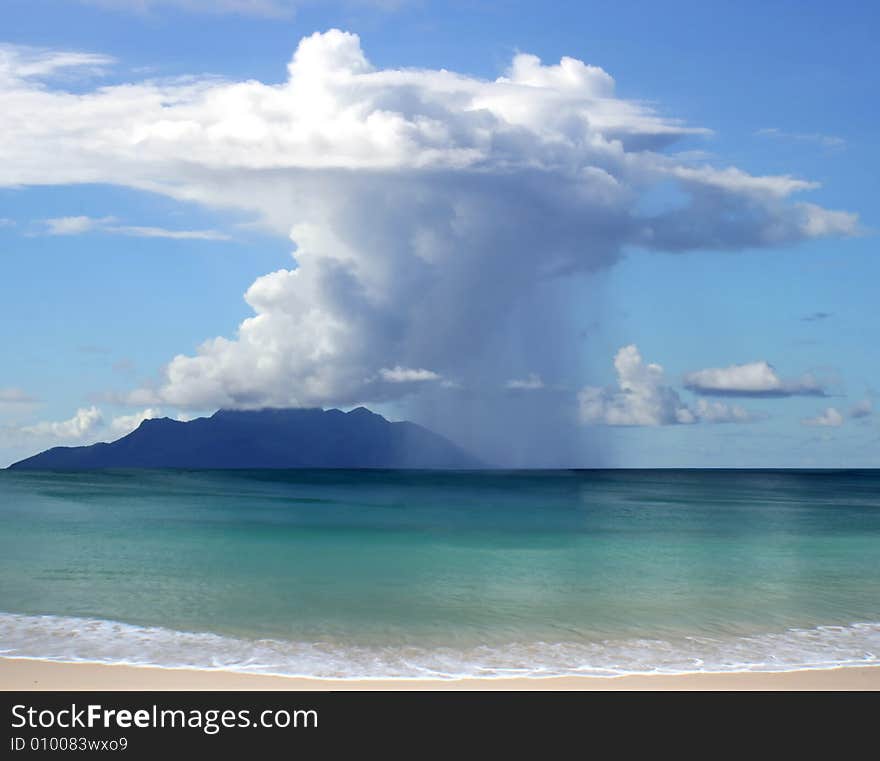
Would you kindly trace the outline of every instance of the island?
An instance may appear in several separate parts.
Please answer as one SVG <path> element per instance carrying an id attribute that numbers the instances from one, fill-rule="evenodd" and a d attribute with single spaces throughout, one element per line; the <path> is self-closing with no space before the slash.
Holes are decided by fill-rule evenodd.
<path id="1" fill-rule="evenodd" d="M 159 418 L 144 420 L 136 430 L 113 442 L 71 447 L 55 447 L 15 463 L 9 468 L 21 470 L 72 470 L 126 468 L 234 469 L 337 468 L 438 469 L 471 469 L 483 467 L 480 461 L 447 439 L 417 424 L 405 421 L 392 422 L 362 406 L 347 412 L 338 409 L 302 408 L 271 408 L 255 410 L 220 410 L 211 416 L 187 421 Z"/>

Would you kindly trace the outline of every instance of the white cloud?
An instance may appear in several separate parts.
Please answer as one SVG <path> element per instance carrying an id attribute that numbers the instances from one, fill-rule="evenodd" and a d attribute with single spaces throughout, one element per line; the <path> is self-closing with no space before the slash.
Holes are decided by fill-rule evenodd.
<path id="1" fill-rule="evenodd" d="M 723 368 L 708 368 L 689 373 L 684 376 L 684 386 L 690 390 L 702 395 L 756 397 L 819 396 L 825 396 L 826 392 L 821 382 L 808 373 L 798 379 L 784 380 L 779 377 L 772 365 L 763 360 L 739 365 L 733 365 Z"/>
<path id="2" fill-rule="evenodd" d="M 618 351 L 614 360 L 617 377 L 617 388 L 584 387 L 578 395 L 580 419 L 584 424 L 602 424 L 614 426 L 655 426 L 698 423 L 744 423 L 764 419 L 765 416 L 754 414 L 738 406 L 699 399 L 695 408 L 689 407 L 674 389 L 664 383 L 664 369 L 656 363 L 645 364 L 636 345 L 627 345 Z"/>
<path id="3" fill-rule="evenodd" d="M 126 435 L 134 430 L 145 420 L 161 417 L 161 410 L 154 408 L 148 408 L 143 410 L 135 412 L 131 414 L 114 417 L 110 423 L 109 430 L 114 439 Z"/>
<path id="4" fill-rule="evenodd" d="M 159 227 L 118 225 L 116 218 L 110 216 L 99 218 L 84 216 L 67 217 L 44 219 L 48 235 L 78 235 L 93 231 L 135 237 L 176 239 L 187 240 L 206 240 L 221 241 L 230 239 L 229 235 L 213 230 L 171 230 Z"/>
<path id="5" fill-rule="evenodd" d="M 757 414 L 749 411 L 737 405 L 729 405 L 723 402 L 706 400 L 701 398 L 696 402 L 695 415 L 702 421 L 712 423 L 741 423 L 752 422 L 765 419 L 766 415 Z"/>
<path id="6" fill-rule="evenodd" d="M 100 440 L 115 440 L 133 431 L 145 420 L 161 416 L 161 411 L 153 407 L 114 417 L 108 421 L 103 412 L 96 405 L 88 408 L 80 408 L 70 419 L 59 421 L 44 421 L 29 425 L 10 425 L 0 426 L 0 444 L 14 442 L 17 447 L 23 446 L 44 448 L 62 444 L 85 445 Z M 9 398 L 33 401 L 30 397 L 13 394 L 6 394 Z M 4 404 L 4 394 L 0 394 L 0 405 Z"/>
<path id="7" fill-rule="evenodd" d="M 16 221 L 8 218 L 0 218 L 0 228 L 8 227 L 12 227 L 16 226 Z"/>
<path id="8" fill-rule="evenodd" d="M 508 380 L 505 385 L 506 388 L 512 390 L 523 390 L 527 391 L 544 389 L 545 385 L 541 377 L 535 373 L 531 373 L 525 378 Z"/>
<path id="9" fill-rule="evenodd" d="M 783 198 L 797 192 L 819 188 L 819 183 L 798 179 L 788 175 L 778 176 L 753 176 L 735 167 L 720 169 L 710 166 L 691 167 L 685 166 L 676 166 L 671 168 L 671 173 L 683 180 L 700 183 L 720 189 L 735 192 L 758 193 L 773 197 Z"/>
<path id="10" fill-rule="evenodd" d="M 773 138 L 793 141 L 815 143 L 827 148 L 841 148 L 846 145 L 846 141 L 842 138 L 836 136 L 819 133 L 801 133 L 789 132 L 776 128 L 764 128 L 754 132 L 757 136 Z"/>
<path id="11" fill-rule="evenodd" d="M 78 440 L 87 437 L 104 424 L 103 416 L 96 406 L 88 408 L 80 408 L 73 417 L 67 420 L 56 422 L 41 422 L 31 426 L 25 426 L 21 429 L 23 433 L 43 437 L 47 437 L 60 440 Z"/>
<path id="12" fill-rule="evenodd" d="M 832 407 L 828 407 L 822 413 L 815 417 L 803 419 L 802 424 L 812 426 L 837 427 L 842 426 L 844 419 L 839 411 Z"/>
<path id="13" fill-rule="evenodd" d="M 157 227 L 135 226 L 118 226 L 106 228 L 107 232 L 134 237 L 159 238 L 186 240 L 201 240 L 222 241 L 229 240 L 230 236 L 221 232 L 213 230 L 173 230 Z"/>
<path id="14" fill-rule="evenodd" d="M 56 236 L 79 235 L 93 230 L 98 227 L 111 223 L 115 221 L 113 217 L 95 218 L 84 216 L 70 216 L 68 217 L 52 218 L 44 220 L 47 234 Z"/>
<path id="15" fill-rule="evenodd" d="M 441 376 L 434 372 L 426 369 L 421 368 L 417 369 L 404 367 L 398 365 L 392 368 L 381 368 L 379 372 L 382 379 L 391 383 L 407 383 L 431 381 L 439 380 Z"/>
<path id="16" fill-rule="evenodd" d="M 801 227 L 809 237 L 817 238 L 840 234 L 855 235 L 863 232 L 859 225 L 857 215 L 842 211 L 828 210 L 811 203 L 799 203 L 797 206 L 802 216 Z"/>
<path id="17" fill-rule="evenodd" d="M 48 50 L 41 48 L 0 43 L 0 85 L 7 87 L 11 82 L 51 78 L 61 75 L 89 76 L 99 74 L 115 62 L 110 56 L 85 52 L 54 50 Z"/>
<path id="18" fill-rule="evenodd" d="M 547 283 L 614 265 L 627 245 L 665 251 L 747 248 L 857 232 L 855 216 L 789 200 L 816 184 L 787 176 L 753 176 L 738 168 L 687 164 L 663 151 L 680 139 L 707 132 L 659 115 L 647 105 L 617 97 L 613 78 L 600 68 L 569 58 L 548 66 L 532 55 L 517 55 L 505 75 L 492 82 L 444 70 L 380 69 L 369 63 L 356 36 L 333 30 L 303 39 L 289 65 L 287 80 L 277 85 L 196 77 L 174 83 L 144 81 L 71 94 L 40 81 L 30 57 L 8 48 L 0 73 L 0 109 L 13 116 L 0 126 L 0 186 L 108 183 L 154 192 L 219 209 L 250 213 L 270 230 L 292 237 L 296 264 L 259 277 L 244 294 L 252 313 L 232 336 L 208 339 L 193 353 L 174 356 L 153 387 L 137 390 L 130 403 L 196 408 L 336 404 L 387 400 L 413 391 L 404 383 L 386 382 L 381 369 L 422 368 L 473 387 L 486 376 L 509 378 L 509 335 L 535 336 L 533 313 L 516 307 L 535 302 Z M 685 205 L 649 215 L 640 208 L 644 194 L 671 182 L 680 189 Z M 42 70 L 57 73 L 63 59 L 45 54 Z M 555 349 L 545 345 L 534 349 L 549 356 Z M 88 58 L 67 60 L 78 69 Z M 536 374 L 552 371 L 535 362 Z"/>
<path id="19" fill-rule="evenodd" d="M 579 394 L 580 418 L 583 423 L 600 423 L 616 426 L 654 426 L 674 424 L 690 424 L 696 422 L 696 416 L 682 401 L 675 390 L 665 385 L 663 368 L 657 364 L 645 364 L 636 346 L 629 345 L 619 349 L 613 362 L 617 373 L 617 388 L 584 387 Z"/>

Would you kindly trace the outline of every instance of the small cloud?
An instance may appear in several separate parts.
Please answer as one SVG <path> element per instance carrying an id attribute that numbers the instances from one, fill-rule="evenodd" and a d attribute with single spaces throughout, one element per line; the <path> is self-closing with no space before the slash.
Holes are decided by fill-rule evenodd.
<path id="1" fill-rule="evenodd" d="M 17 225 L 16 221 L 8 218 L 0 218 L 0 228 L 4 228 L 13 227 Z"/>
<path id="2" fill-rule="evenodd" d="M 24 433 L 64 440 L 77 440 L 86 437 L 104 424 L 103 416 L 96 406 L 89 408 L 80 408 L 73 417 L 67 420 L 56 422 L 41 422 L 31 426 L 25 426 L 20 430 Z"/>
<path id="3" fill-rule="evenodd" d="M 761 398 L 800 396 L 827 396 L 824 386 L 812 374 L 806 374 L 797 379 L 783 380 L 777 374 L 774 367 L 765 361 L 755 362 L 721 368 L 708 368 L 685 374 L 683 378 L 685 387 L 697 394 L 708 396 L 746 397 Z"/>
<path id="4" fill-rule="evenodd" d="M 695 413 L 701 421 L 711 423 L 744 423 L 765 420 L 768 416 L 762 413 L 751 412 L 737 405 L 729 405 L 723 402 L 700 399 L 697 402 Z"/>
<path id="5" fill-rule="evenodd" d="M 80 78 L 91 75 L 99 76 L 104 73 L 105 68 L 116 62 L 114 58 L 103 55 L 79 51 L 49 50 L 31 46 L 0 43 L 0 57 L 13 65 L 12 72 L 15 78 L 23 80 L 36 80 L 54 78 Z"/>
<path id="6" fill-rule="evenodd" d="M 801 317 L 801 320 L 807 322 L 816 322 L 824 320 L 829 318 L 833 316 L 833 313 L 818 311 Z"/>
<path id="7" fill-rule="evenodd" d="M 44 220 L 47 235 L 57 236 L 78 235 L 83 234 L 101 226 L 113 223 L 115 221 L 113 217 L 96 218 L 85 216 L 70 216 L 68 217 L 51 218 Z"/>
<path id="8" fill-rule="evenodd" d="M 694 149 L 692 150 L 679 151 L 671 155 L 675 160 L 683 162 L 693 162 L 704 163 L 709 161 L 716 156 L 710 151 L 702 149 Z"/>
<path id="9" fill-rule="evenodd" d="M 863 419 L 869 417 L 873 414 L 873 404 L 870 399 L 866 398 L 853 405 L 849 411 L 849 417 L 853 419 Z"/>
<path id="10" fill-rule="evenodd" d="M 110 431 L 116 438 L 124 436 L 136 429 L 145 420 L 161 417 L 161 410 L 154 408 L 149 408 L 127 415 L 117 416 L 110 422 Z"/>
<path id="11" fill-rule="evenodd" d="M 43 221 L 47 235 L 60 236 L 79 235 L 94 231 L 109 234 L 146 238 L 160 238 L 186 240 L 202 240 L 221 241 L 230 240 L 230 235 L 214 230 L 174 230 L 152 226 L 141 226 L 119 225 L 116 218 L 110 216 L 98 218 L 85 216 L 72 216 L 47 219 Z"/>
<path id="12" fill-rule="evenodd" d="M 0 388 L 0 404 L 30 404 L 38 402 L 38 399 L 28 394 L 20 388 L 12 387 Z"/>
<path id="13" fill-rule="evenodd" d="M 788 132 L 775 128 L 766 128 L 757 130 L 754 134 L 757 136 L 797 142 L 812 143 L 817 144 L 830 149 L 839 149 L 845 147 L 846 141 L 842 138 L 836 136 L 819 133 L 800 133 Z"/>
<path id="14" fill-rule="evenodd" d="M 162 238 L 184 240 L 198 240 L 225 241 L 231 239 L 229 235 L 215 230 L 171 230 L 158 227 L 136 226 L 119 226 L 106 228 L 106 232 L 134 237 L 151 238 Z"/>
<path id="15" fill-rule="evenodd" d="M 505 388 L 512 390 L 522 390 L 527 391 L 544 389 L 545 385 L 541 377 L 535 373 L 531 373 L 525 379 L 511 379 L 506 382 Z"/>
<path id="16" fill-rule="evenodd" d="M 803 419 L 802 424 L 810 426 L 837 427 L 841 426 L 845 420 L 839 411 L 832 407 L 828 407 L 825 411 L 815 417 Z"/>
<path id="17" fill-rule="evenodd" d="M 382 368 L 379 372 L 383 380 L 393 383 L 404 383 L 434 381 L 442 379 L 440 375 L 432 371 L 421 368 L 417 369 L 407 368 L 399 365 L 392 368 Z"/>

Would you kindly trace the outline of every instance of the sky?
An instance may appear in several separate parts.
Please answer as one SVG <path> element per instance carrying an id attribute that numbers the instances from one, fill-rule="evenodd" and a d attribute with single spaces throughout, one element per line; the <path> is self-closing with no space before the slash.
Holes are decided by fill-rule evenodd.
<path id="1" fill-rule="evenodd" d="M 6 0 L 0 14 L 0 467 L 46 448 L 115 440 L 149 417 L 193 418 L 226 407 L 366 405 L 392 419 L 411 419 L 441 432 L 495 465 L 517 467 L 880 467 L 878 191 L 876 8 L 868 3 L 443 2 L 424 0 Z"/>

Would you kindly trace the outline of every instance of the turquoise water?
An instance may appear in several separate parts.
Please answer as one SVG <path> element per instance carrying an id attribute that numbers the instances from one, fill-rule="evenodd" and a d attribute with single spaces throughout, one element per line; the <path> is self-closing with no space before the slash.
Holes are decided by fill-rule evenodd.
<path id="1" fill-rule="evenodd" d="M 577 471 L 507 472 L 304 471 L 139 471 L 60 473 L 2 471 L 0 475 L 0 653 L 33 657 L 207 667 L 323 676 L 526 675 L 815 667 L 880 662 L 880 471 Z"/>

